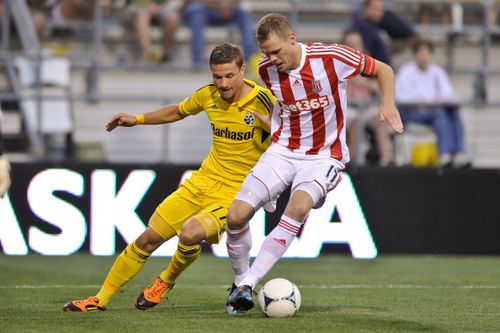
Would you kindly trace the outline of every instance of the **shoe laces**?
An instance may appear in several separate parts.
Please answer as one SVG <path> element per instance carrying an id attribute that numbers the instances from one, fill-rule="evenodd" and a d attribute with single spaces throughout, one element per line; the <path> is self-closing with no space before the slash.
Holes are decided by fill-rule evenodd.
<path id="1" fill-rule="evenodd" d="M 89 303 L 96 306 L 98 305 L 98 301 L 97 297 L 93 296 L 91 296 L 85 299 L 79 300 L 77 300 L 73 303 L 76 305 L 85 304 L 89 304 Z"/>
<path id="2" fill-rule="evenodd" d="M 257 292 L 251 287 L 247 285 L 243 286 L 247 288 L 249 293 L 252 295 L 257 295 Z"/>
<path id="3" fill-rule="evenodd" d="M 160 297 L 158 298 L 162 298 L 162 296 L 169 287 L 169 285 L 160 279 L 157 279 L 149 289 L 148 292 L 153 298 Z"/>

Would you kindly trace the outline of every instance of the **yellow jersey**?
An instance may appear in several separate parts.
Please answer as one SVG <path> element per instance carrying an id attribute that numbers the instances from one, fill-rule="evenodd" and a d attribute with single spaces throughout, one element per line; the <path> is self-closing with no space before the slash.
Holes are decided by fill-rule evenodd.
<path id="1" fill-rule="evenodd" d="M 238 189 L 246 176 L 270 143 L 270 134 L 263 123 L 254 115 L 254 110 L 268 116 L 275 105 L 276 99 L 269 90 L 258 85 L 254 82 L 245 79 L 246 83 L 253 87 L 250 93 L 242 99 L 231 104 L 222 99 L 214 84 L 209 84 L 199 89 L 179 104 L 179 110 L 184 115 L 194 115 L 205 111 L 209 119 L 212 131 L 213 142 L 209 153 L 202 163 L 201 168 L 192 176 L 202 176 L 223 182 Z"/>

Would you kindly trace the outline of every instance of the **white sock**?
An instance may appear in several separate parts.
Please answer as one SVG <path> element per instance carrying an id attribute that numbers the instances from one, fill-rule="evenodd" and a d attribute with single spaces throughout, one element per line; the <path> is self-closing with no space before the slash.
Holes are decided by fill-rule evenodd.
<path id="1" fill-rule="evenodd" d="M 234 272 L 235 276 L 235 284 L 238 285 L 242 281 L 249 269 L 249 257 L 250 250 L 252 246 L 252 240 L 250 228 L 247 224 L 243 229 L 237 230 L 226 229 L 227 237 L 226 244 L 230 262 Z"/>
<path id="2" fill-rule="evenodd" d="M 447 153 L 444 153 L 440 155 L 440 165 L 444 165 L 448 164 L 452 161 L 452 157 L 451 154 Z"/>
<path id="3" fill-rule="evenodd" d="M 283 215 L 279 223 L 265 239 L 258 255 L 255 259 L 249 271 L 244 279 L 242 280 L 240 285 L 249 285 L 253 289 L 256 285 L 271 269 L 274 265 L 284 254 L 290 245 L 300 229 L 302 223 Z"/>

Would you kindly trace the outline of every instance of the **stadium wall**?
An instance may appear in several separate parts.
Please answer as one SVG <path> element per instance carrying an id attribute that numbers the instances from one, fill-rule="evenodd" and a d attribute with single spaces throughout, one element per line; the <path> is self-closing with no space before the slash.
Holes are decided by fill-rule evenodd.
<path id="1" fill-rule="evenodd" d="M 332 192 L 324 206 L 311 214 L 301 235 L 287 253 L 287 257 L 314 257 L 322 253 L 336 253 L 349 251 L 356 258 L 372 258 L 380 254 L 402 253 L 407 254 L 469 254 L 496 255 L 500 253 L 500 170 L 451 170 L 392 168 L 360 168 L 346 172 L 338 188 Z M 102 164 L 37 164 L 14 164 L 12 169 L 13 185 L 7 197 L 0 201 L 0 248 L 2 253 L 9 255 L 24 255 L 30 253 L 49 255 L 68 255 L 80 251 L 87 251 L 96 255 L 113 255 L 141 233 L 151 213 L 162 199 L 177 188 L 182 178 L 197 166 Z M 251 255 L 255 255 L 260 243 L 278 221 L 288 195 L 286 192 L 279 201 L 277 213 L 271 214 L 258 213 L 252 221 L 254 244 Z M 171 255 L 176 247 L 174 239 L 159 250 L 157 255 Z M 218 256 L 226 256 L 223 243 L 210 249 Z"/>

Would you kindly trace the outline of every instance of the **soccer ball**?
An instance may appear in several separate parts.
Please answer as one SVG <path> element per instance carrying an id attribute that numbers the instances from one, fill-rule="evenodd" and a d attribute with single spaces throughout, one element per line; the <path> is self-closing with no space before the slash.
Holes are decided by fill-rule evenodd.
<path id="1" fill-rule="evenodd" d="M 277 278 L 269 281 L 259 290 L 258 301 L 261 311 L 267 316 L 277 318 L 294 316 L 298 311 L 301 305 L 301 295 L 299 290 L 295 284 L 283 278 Z"/>

